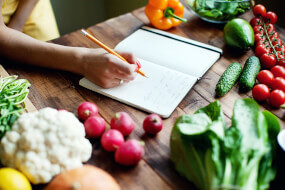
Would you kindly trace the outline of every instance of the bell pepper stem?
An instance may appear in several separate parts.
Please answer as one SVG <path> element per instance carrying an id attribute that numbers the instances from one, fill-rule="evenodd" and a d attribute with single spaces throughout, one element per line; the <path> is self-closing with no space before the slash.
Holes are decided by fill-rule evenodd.
<path id="1" fill-rule="evenodd" d="M 172 17 L 181 21 L 185 23 L 187 22 L 187 19 L 183 18 L 180 17 L 174 14 L 174 9 L 170 7 L 169 7 L 165 9 L 164 14 L 165 17 L 168 18 Z"/>

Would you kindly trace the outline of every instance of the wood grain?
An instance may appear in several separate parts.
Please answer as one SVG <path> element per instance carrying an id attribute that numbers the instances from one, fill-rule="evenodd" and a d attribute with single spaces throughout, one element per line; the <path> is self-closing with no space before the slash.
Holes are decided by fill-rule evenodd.
<path id="1" fill-rule="evenodd" d="M 4 60 L 3 65 L 9 73 L 18 75 L 22 78 L 28 79 L 32 84 L 29 98 L 34 105 L 38 109 L 49 106 L 59 109 L 63 108 L 75 113 L 78 105 L 84 101 L 88 101 L 96 103 L 99 109 L 100 116 L 104 118 L 108 125 L 116 112 L 124 111 L 130 114 L 135 123 L 135 130 L 129 138 L 133 138 L 145 141 L 145 153 L 143 159 L 138 166 L 129 168 L 122 167 L 114 162 L 113 155 L 102 150 L 99 140 L 91 140 L 93 147 L 92 157 L 87 163 L 101 167 L 113 175 L 117 180 L 123 189 L 129 190 L 138 189 L 188 189 L 195 190 L 194 186 L 176 172 L 169 158 L 169 143 L 171 130 L 176 119 L 183 114 L 192 114 L 199 108 L 207 105 L 211 102 L 217 100 L 215 96 L 215 86 L 220 77 L 228 65 L 233 62 L 237 62 L 244 64 L 247 58 L 255 53 L 251 50 L 243 53 L 239 53 L 226 47 L 223 38 L 223 25 L 214 25 L 201 20 L 186 9 L 185 16 L 189 21 L 167 31 L 172 33 L 218 47 L 223 49 L 224 54 L 217 62 L 193 88 L 179 105 L 170 118 L 163 120 L 164 127 L 161 133 L 156 136 L 149 136 L 145 134 L 142 125 L 143 119 L 148 115 L 146 113 L 91 91 L 79 86 L 78 82 L 81 76 L 70 73 L 48 69 L 28 66 L 24 66 Z M 111 19 L 88 28 L 95 37 L 113 49 L 119 42 L 142 26 L 145 25 L 151 26 L 144 13 L 144 8 L 140 8 L 130 13 Z M 223 109 L 227 125 L 230 126 L 233 107 L 236 99 L 247 97 L 252 97 L 251 92 L 245 93 L 239 93 L 238 85 L 233 88 L 226 96 L 218 99 Z M 99 47 L 81 35 L 80 31 L 75 31 L 51 42 L 53 43 L 70 46 L 93 48 Z M 278 116 L 283 126 L 285 118 L 283 110 L 272 109 L 268 104 L 259 106 L 263 109 L 268 109 Z M 281 37 L 284 38 L 285 34 L 285 30 L 277 27 Z M 248 20 L 252 17 L 252 13 L 247 13 L 242 17 Z M 37 186 L 40 190 L 43 186 Z M 33 109 L 29 107 L 29 111 Z"/>

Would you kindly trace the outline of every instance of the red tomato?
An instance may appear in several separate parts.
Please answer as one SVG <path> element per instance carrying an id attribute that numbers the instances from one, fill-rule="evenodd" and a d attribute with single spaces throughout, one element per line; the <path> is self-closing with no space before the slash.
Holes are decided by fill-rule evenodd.
<path id="1" fill-rule="evenodd" d="M 278 32 L 274 32 L 271 36 L 269 33 L 270 37 L 270 41 L 272 41 L 279 38 L 279 36 Z"/>
<path id="2" fill-rule="evenodd" d="M 256 101 L 264 101 L 268 98 L 270 97 L 270 91 L 267 85 L 263 84 L 259 84 L 253 87 L 255 88 L 252 89 L 252 93 L 253 97 Z"/>
<path id="3" fill-rule="evenodd" d="M 278 59 L 277 63 L 278 65 L 285 66 L 285 56 L 283 55 L 278 54 L 279 61 Z"/>
<path id="4" fill-rule="evenodd" d="M 265 17 L 267 13 L 266 14 L 266 9 L 263 5 L 259 4 L 257 5 L 253 8 L 253 13 L 256 17 L 261 16 L 265 18 Z"/>
<path id="5" fill-rule="evenodd" d="M 275 65 L 271 70 L 272 74 L 273 72 L 274 77 L 283 77 L 281 78 L 285 79 L 285 68 L 284 67 L 279 65 Z"/>
<path id="6" fill-rule="evenodd" d="M 276 51 L 280 52 L 284 52 L 285 50 L 285 46 L 284 45 L 280 46 L 278 44 L 275 48 Z"/>
<path id="7" fill-rule="evenodd" d="M 277 62 L 276 57 L 274 54 L 263 54 L 260 58 L 261 63 L 262 67 L 269 69 L 271 69 L 276 63 Z"/>
<path id="8" fill-rule="evenodd" d="M 263 41 L 261 42 L 266 41 L 266 39 L 265 35 L 263 35 L 259 33 L 255 34 L 254 35 L 254 39 L 256 43 L 260 41 Z"/>
<path id="9" fill-rule="evenodd" d="M 266 26 L 267 32 L 270 33 L 275 32 L 275 28 L 273 24 L 269 23 L 267 23 Z"/>
<path id="10" fill-rule="evenodd" d="M 255 17 L 251 19 L 250 23 L 252 27 L 256 26 L 257 25 L 262 25 L 262 22 L 260 18 Z"/>
<path id="11" fill-rule="evenodd" d="M 270 53 L 271 53 L 271 49 L 266 47 L 265 45 L 258 45 L 255 50 L 255 55 L 258 57 L 260 57 L 265 54 Z"/>
<path id="12" fill-rule="evenodd" d="M 270 22 L 271 24 L 275 24 L 277 20 L 277 16 L 274 12 L 268 11 L 270 12 L 267 12 L 264 18 Z"/>
<path id="13" fill-rule="evenodd" d="M 285 92 L 285 79 L 280 77 L 277 77 L 273 79 L 271 85 L 271 89 L 273 90 L 277 89 L 281 90 Z"/>
<path id="14" fill-rule="evenodd" d="M 257 78 L 257 79 L 260 83 L 270 86 L 272 82 L 272 81 L 274 78 L 274 76 L 272 72 L 268 70 L 262 70 L 258 73 Z"/>
<path id="15" fill-rule="evenodd" d="M 271 42 L 273 46 L 280 45 L 280 47 L 283 43 L 281 39 L 279 38 L 272 40 Z"/>
<path id="16" fill-rule="evenodd" d="M 255 43 L 256 47 L 259 45 L 264 45 L 265 47 L 270 47 L 269 42 L 267 41 L 259 41 Z M 270 49 L 271 48 L 269 48 L 269 49 Z"/>
<path id="17" fill-rule="evenodd" d="M 258 25 L 257 25 L 253 27 L 253 30 L 255 34 L 257 33 L 264 34 L 264 28 L 262 26 Z"/>
<path id="18" fill-rule="evenodd" d="M 278 108 L 285 103 L 285 93 L 281 90 L 277 90 L 279 89 L 272 91 L 269 98 L 269 101 L 272 106 Z"/>

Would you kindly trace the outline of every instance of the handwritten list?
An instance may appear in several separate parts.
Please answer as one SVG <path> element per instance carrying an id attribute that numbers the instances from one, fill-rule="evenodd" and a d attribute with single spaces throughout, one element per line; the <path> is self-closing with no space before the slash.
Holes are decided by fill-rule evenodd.
<path id="1" fill-rule="evenodd" d="M 196 82 L 197 78 L 160 66 L 144 60 L 140 59 L 141 64 L 144 71 L 149 78 L 143 77 L 138 74 L 135 80 L 117 87 L 109 89 L 105 89 L 98 86 L 89 81 L 85 78 L 80 81 L 80 85 L 89 89 L 125 103 L 139 108 L 148 112 L 157 113 L 164 117 L 168 117 L 171 112 L 175 109 L 183 98 Z"/>

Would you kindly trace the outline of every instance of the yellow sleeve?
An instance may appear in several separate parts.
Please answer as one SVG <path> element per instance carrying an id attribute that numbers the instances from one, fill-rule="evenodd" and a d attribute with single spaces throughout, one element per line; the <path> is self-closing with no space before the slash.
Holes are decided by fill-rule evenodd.
<path id="1" fill-rule="evenodd" d="M 34 38 L 42 41 L 46 41 L 54 39 L 60 37 L 59 32 L 57 26 L 55 17 L 52 8 L 50 1 L 51 0 L 39 0 L 39 1 L 32 12 L 25 25 L 22 32 Z M 15 12 L 17 8 L 19 1 L 20 0 L 3 0 L 2 13 L 3 19 L 5 24 L 9 23 L 10 20 L 12 16 Z"/>
<path id="2" fill-rule="evenodd" d="M 60 37 L 55 18 L 50 1 L 51 0 L 39 0 L 39 1 L 32 12 L 25 25 L 23 29 L 23 32 L 28 35 L 34 38 L 38 39 L 42 41 L 46 41 L 54 39 Z"/>

